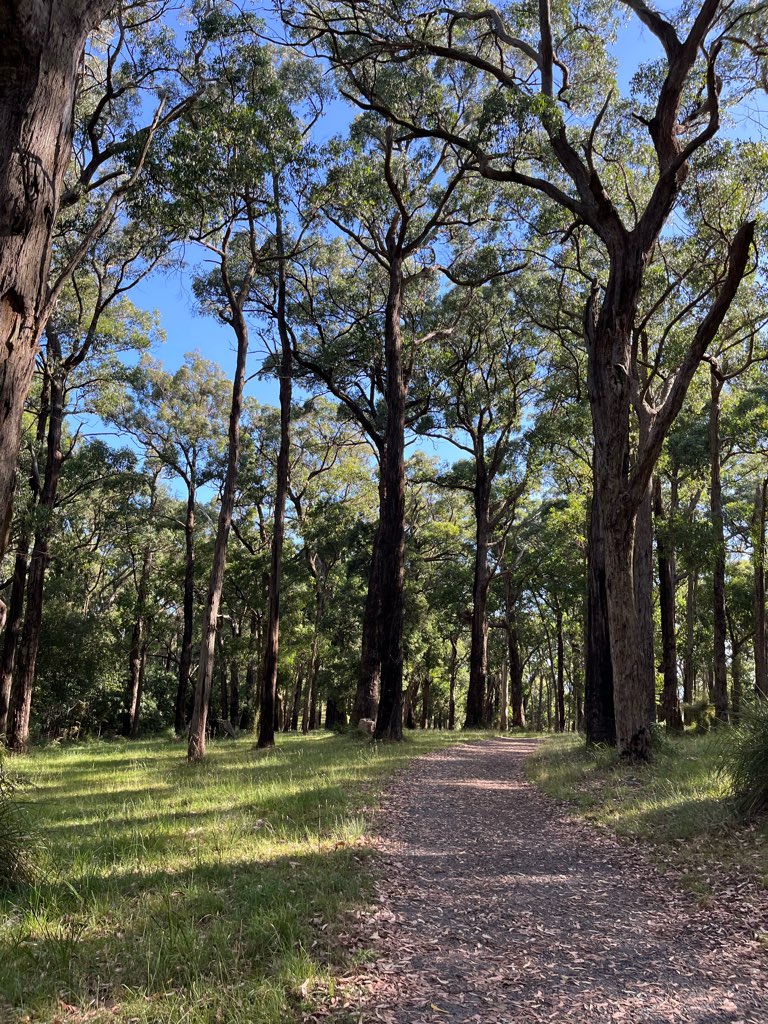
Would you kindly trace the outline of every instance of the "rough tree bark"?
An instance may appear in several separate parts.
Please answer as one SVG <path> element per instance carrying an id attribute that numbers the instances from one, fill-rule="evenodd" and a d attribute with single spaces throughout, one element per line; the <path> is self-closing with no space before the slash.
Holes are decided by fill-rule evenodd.
<path id="1" fill-rule="evenodd" d="M 375 720 L 377 716 L 380 691 L 381 658 L 378 631 L 380 596 L 378 590 L 380 579 L 378 564 L 381 524 L 384 500 L 384 472 L 385 450 L 379 452 L 380 470 L 379 493 L 379 519 L 373 540 L 367 593 L 363 620 L 360 671 L 351 719 L 352 725 L 357 725 L 361 718 Z"/>
<path id="2" fill-rule="evenodd" d="M 692 566 L 688 574 L 686 592 L 686 643 L 683 670 L 683 699 L 684 705 L 690 705 L 693 701 L 696 680 L 695 675 L 695 631 L 696 611 L 697 571 Z"/>
<path id="3" fill-rule="evenodd" d="M 725 599 L 725 548 L 720 457 L 720 401 L 723 382 L 716 363 L 713 359 L 710 364 L 709 452 L 710 458 L 710 505 L 714 555 L 713 572 L 713 653 L 715 721 L 723 723 L 728 722 L 728 691 L 726 649 L 727 625 Z"/>
<path id="4" fill-rule="evenodd" d="M 584 717 L 587 743 L 591 745 L 606 744 L 612 746 L 616 744 L 616 735 L 613 694 L 613 673 L 610 652 L 602 520 L 599 511 L 599 499 L 594 493 L 590 509 L 588 528 L 588 552 L 587 561 L 588 585 L 585 648 L 585 698 Z"/>
<path id="5" fill-rule="evenodd" d="M 656 682 L 654 646 L 653 593 L 653 535 L 652 482 L 650 481 L 638 511 L 635 535 L 635 545 L 633 557 L 634 584 L 640 641 L 639 652 L 639 669 L 647 695 L 648 705 L 648 719 L 652 722 L 656 720 Z"/>
<path id="6" fill-rule="evenodd" d="M 466 707 L 465 728 L 472 729 L 488 727 L 485 703 L 486 699 L 488 644 L 487 598 L 491 575 L 488 563 L 490 538 L 490 490 L 484 458 L 480 457 L 475 460 L 476 470 L 473 498 L 476 531 L 472 603 L 470 661 L 470 675 Z"/>
<path id="7" fill-rule="evenodd" d="M 275 206 L 275 241 L 278 260 L 277 325 L 280 342 L 279 399 L 280 405 L 280 442 L 277 465 L 268 600 L 268 613 L 262 671 L 261 696 L 262 713 L 259 721 L 258 748 L 274 747 L 275 738 L 274 729 L 279 647 L 282 558 L 285 533 L 285 509 L 289 483 L 290 439 L 292 387 L 292 347 L 287 322 L 286 262 L 278 176 L 273 175 L 273 194 Z"/>
<path id="8" fill-rule="evenodd" d="M 375 738 L 400 740 L 402 735 L 403 677 L 403 647 L 405 520 L 405 467 L 404 463 L 406 400 L 401 331 L 401 313 L 403 286 L 403 262 L 395 240 L 390 233 L 389 280 L 384 329 L 386 373 L 385 397 L 387 412 L 385 444 L 386 456 L 383 467 L 384 497 L 380 527 L 380 543 L 377 563 L 379 602 L 377 618 L 381 660 L 381 687 L 375 734 Z"/>
<path id="9" fill-rule="evenodd" d="M 683 721 L 678 692 L 675 608 L 675 595 L 676 587 L 674 549 L 668 533 L 668 524 L 664 508 L 660 478 L 656 476 L 654 480 L 654 508 L 657 526 L 657 555 L 659 582 L 659 597 L 662 641 L 662 665 L 664 684 L 662 704 L 664 720 L 669 731 L 683 731 Z"/>
<path id="10" fill-rule="evenodd" d="M 458 667 L 458 656 L 457 641 L 453 636 L 449 640 L 451 648 L 451 652 L 449 664 L 449 702 L 448 729 L 452 731 L 455 729 L 456 711 L 455 696 Z"/>
<path id="11" fill-rule="evenodd" d="M 39 338 L 45 325 L 52 231 L 58 211 L 63 177 L 71 156 L 73 109 L 79 64 L 85 39 L 112 5 L 106 0 L 38 0 L 33 3 L 0 0 L 0 37 L 3 41 L 0 59 L 0 291 L 0 557 L 6 551 L 11 518 L 22 413 L 32 376 Z"/>
<path id="12" fill-rule="evenodd" d="M 7 746 L 18 753 L 28 749 L 31 705 L 36 672 L 36 663 L 42 626 L 45 576 L 48 562 L 48 550 L 53 524 L 53 514 L 63 460 L 61 446 L 65 399 L 64 378 L 56 364 L 57 360 L 55 355 L 53 359 L 54 368 L 50 376 L 50 399 L 45 472 L 39 502 L 43 515 L 35 533 L 28 574 L 26 609 L 18 647 L 15 672 L 12 685 L 7 730 Z"/>
<path id="13" fill-rule="evenodd" d="M 768 664 L 766 642 L 766 621 L 765 562 L 766 498 L 768 490 L 768 478 L 765 478 L 756 485 L 755 504 L 753 519 L 753 560 L 754 582 L 754 619 L 755 625 L 754 640 L 755 690 L 758 695 L 768 696 Z"/>

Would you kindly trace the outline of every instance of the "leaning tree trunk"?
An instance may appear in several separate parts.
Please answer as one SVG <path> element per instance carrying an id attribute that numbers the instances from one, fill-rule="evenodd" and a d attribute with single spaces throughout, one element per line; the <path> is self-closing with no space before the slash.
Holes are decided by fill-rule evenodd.
<path id="1" fill-rule="evenodd" d="M 660 478 L 654 477 L 654 502 L 657 527 L 657 555 L 659 582 L 659 597 L 662 643 L 662 664 L 664 683 L 662 706 L 665 721 L 668 731 L 683 731 L 683 721 L 678 692 L 675 605 L 675 592 L 676 586 L 674 553 L 663 503 Z"/>
<path id="2" fill-rule="evenodd" d="M 727 626 L 725 600 L 725 549 L 720 458 L 720 438 L 719 425 L 722 382 L 713 362 L 710 366 L 710 392 L 711 398 L 709 424 L 710 486 L 710 503 L 714 554 L 713 575 L 713 649 L 715 721 L 723 723 L 728 721 L 728 689 L 726 651 Z"/>
<path id="3" fill-rule="evenodd" d="M 32 377 L 39 338 L 45 324 L 52 233 L 60 202 L 62 181 L 71 156 L 74 99 L 82 51 L 87 33 L 97 25 L 111 4 L 104 0 L 40 0 L 34 3 L 0 0 L 0 38 L 3 42 L 0 63 L 0 297 L 0 558 L 8 544 L 23 407 Z"/>
<path id="4" fill-rule="evenodd" d="M 387 738 L 397 740 L 402 738 L 403 680 L 404 563 L 405 545 L 405 465 L 404 461 L 406 398 L 401 332 L 401 315 L 403 280 L 402 256 L 393 253 L 390 257 L 389 282 L 385 321 L 386 386 L 385 391 L 387 418 L 385 441 L 386 456 L 383 468 L 384 496 L 380 529 L 380 544 L 377 568 L 379 581 L 378 633 L 381 659 L 381 688 L 375 733 L 377 739 Z"/>
<path id="5" fill-rule="evenodd" d="M 50 381 L 50 403 L 45 472 L 39 505 L 43 512 L 42 522 L 36 531 L 30 562 L 25 616 L 18 648 L 16 667 L 11 692 L 7 738 L 8 747 L 18 753 L 28 749 L 32 695 L 36 674 L 36 663 L 41 633 L 45 577 L 48 560 L 48 548 L 53 526 L 53 513 L 56 501 L 63 457 L 61 446 L 64 411 L 64 380 L 56 371 Z"/>
<path id="6" fill-rule="evenodd" d="M 278 260 L 277 324 L 281 347 L 279 390 L 280 412 L 280 442 L 277 465 L 268 601 L 268 611 L 262 672 L 261 701 L 262 712 L 259 723 L 258 748 L 275 746 L 275 704 L 276 700 L 279 646 L 282 560 L 285 531 L 285 509 L 289 483 L 290 433 L 292 389 L 292 355 L 291 340 L 287 324 L 287 299 L 285 255 L 278 180 L 275 174 L 273 181 L 275 208 L 275 238 Z"/>
<path id="7" fill-rule="evenodd" d="M 465 722 L 465 729 L 485 728 L 488 724 L 485 702 L 486 697 L 488 644 L 487 597 L 490 581 L 490 573 L 488 565 L 490 534 L 490 496 L 487 476 L 482 462 L 479 458 L 476 465 L 476 477 L 474 489 L 474 505 L 476 534 L 471 627 L 470 672 Z"/>
<path id="8" fill-rule="evenodd" d="M 613 687 L 613 673 L 611 659 L 608 621 L 603 530 L 597 495 L 593 494 L 589 515 L 587 565 L 588 584 L 585 645 L 585 694 L 584 717 L 587 743 L 591 745 L 604 744 L 614 746 L 616 742 Z"/>
<path id="9" fill-rule="evenodd" d="M 768 663 L 766 643 L 766 625 L 765 560 L 766 496 L 768 489 L 768 477 L 757 483 L 753 521 L 753 560 L 754 582 L 754 619 L 755 625 L 754 638 L 755 690 L 758 695 L 768 697 Z"/>
<path id="10" fill-rule="evenodd" d="M 213 560 L 207 597 L 203 615 L 203 632 L 188 747 L 188 759 L 192 762 L 202 761 L 205 753 L 207 721 L 211 692 L 218 615 L 223 587 L 228 542 L 235 500 L 240 447 L 240 424 L 248 347 L 248 329 L 241 312 L 233 317 L 237 338 L 237 357 L 229 419 L 227 465 L 218 521 Z"/>
<path id="11" fill-rule="evenodd" d="M 195 547 L 195 525 L 196 481 L 194 474 L 189 478 L 185 522 L 185 564 L 183 606 L 183 627 L 174 718 L 174 729 L 177 736 L 182 735 L 186 725 L 186 710 L 187 694 L 192 663 L 192 640 L 194 620 Z"/>

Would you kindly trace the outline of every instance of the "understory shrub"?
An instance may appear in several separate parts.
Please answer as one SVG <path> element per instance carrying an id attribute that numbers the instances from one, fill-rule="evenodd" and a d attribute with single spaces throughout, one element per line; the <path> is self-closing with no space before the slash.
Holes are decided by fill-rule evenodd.
<path id="1" fill-rule="evenodd" d="M 760 699 L 744 712 L 742 724 L 734 734 L 732 742 L 724 754 L 722 768 L 730 778 L 733 793 L 739 813 L 750 820 L 768 808 L 768 700 Z"/>

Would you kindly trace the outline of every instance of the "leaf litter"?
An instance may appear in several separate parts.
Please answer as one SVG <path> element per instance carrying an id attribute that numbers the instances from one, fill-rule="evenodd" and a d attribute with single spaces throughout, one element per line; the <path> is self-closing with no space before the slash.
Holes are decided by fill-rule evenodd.
<path id="1" fill-rule="evenodd" d="M 354 1024 L 615 1024 L 766 1024 L 768 1020 L 768 957 L 759 936 L 768 930 L 768 895 L 758 886 L 729 886 L 703 909 L 680 884 L 679 873 L 660 869 L 638 843 L 619 839 L 575 817 L 534 788 L 525 778 L 524 760 L 534 747 L 529 741 L 501 739 L 450 747 L 414 761 L 391 785 L 379 815 L 375 899 L 348 922 L 344 939 L 348 963 L 327 1001 L 304 1016 L 305 1023 L 325 1021 Z"/>

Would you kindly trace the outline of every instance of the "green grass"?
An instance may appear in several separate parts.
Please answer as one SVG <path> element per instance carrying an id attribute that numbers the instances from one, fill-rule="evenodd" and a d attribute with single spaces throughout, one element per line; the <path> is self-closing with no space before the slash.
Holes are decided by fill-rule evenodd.
<path id="1" fill-rule="evenodd" d="M 116 1021 L 125 1024 L 238 1024 L 275 1024 L 299 1019 L 308 993 L 334 986 L 328 967 L 342 913 L 365 899 L 370 884 L 365 842 L 379 790 L 389 774 L 411 758 L 447 743 L 469 738 L 464 734 L 416 733 L 401 745 L 372 746 L 362 737 L 321 733 L 308 737 L 282 737 L 275 752 L 257 752 L 249 739 L 211 743 L 204 765 L 188 767 L 183 746 L 164 738 L 139 743 L 98 742 L 67 748 L 49 747 L 13 763 L 27 783 L 22 794 L 34 822 L 44 836 L 44 853 L 36 884 L 0 899 L 0 1021 Z"/>
<path id="2" fill-rule="evenodd" d="M 705 901 L 728 873 L 753 875 L 768 887 L 768 821 L 746 827 L 736 815 L 728 777 L 723 771 L 724 754 L 733 740 L 733 734 L 726 730 L 702 736 L 687 735 L 664 740 L 650 765 L 619 765 L 611 749 L 586 750 L 582 738 L 571 736 L 548 739 L 527 762 L 529 778 L 551 797 L 571 803 L 584 817 L 623 836 L 636 838 L 652 844 L 661 859 L 685 871 L 685 884 Z"/>

